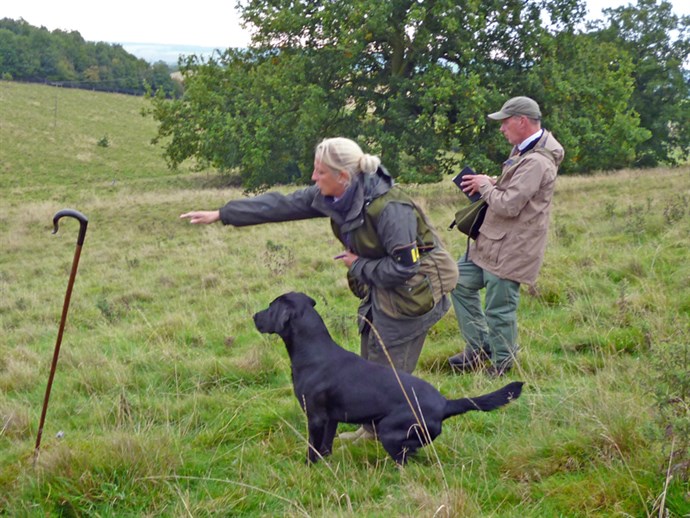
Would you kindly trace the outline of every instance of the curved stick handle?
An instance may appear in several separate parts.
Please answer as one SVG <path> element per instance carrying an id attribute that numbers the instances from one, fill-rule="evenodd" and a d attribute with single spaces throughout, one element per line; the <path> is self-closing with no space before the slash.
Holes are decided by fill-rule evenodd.
<path id="1" fill-rule="evenodd" d="M 54 229 L 52 234 L 56 234 L 58 231 L 58 222 L 60 218 L 65 217 L 73 217 L 80 221 L 80 230 L 79 235 L 77 241 L 77 245 L 82 246 L 84 241 L 88 223 L 88 219 L 85 215 L 78 211 L 73 209 L 64 209 L 59 211 L 55 214 L 53 219 Z"/>

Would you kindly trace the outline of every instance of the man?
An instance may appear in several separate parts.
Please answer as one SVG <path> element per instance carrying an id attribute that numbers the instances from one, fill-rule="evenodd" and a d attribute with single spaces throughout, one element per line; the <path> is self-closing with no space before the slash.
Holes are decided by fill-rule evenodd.
<path id="1" fill-rule="evenodd" d="M 460 187 L 469 195 L 479 192 L 487 202 L 488 208 L 478 236 L 458 262 L 459 280 L 451 295 L 457 319 L 463 336 L 467 343 L 465 350 L 449 359 L 450 366 L 462 372 L 481 370 L 489 362 L 487 372 L 491 377 L 501 376 L 510 370 L 514 364 L 518 349 L 517 338 L 517 311 L 521 284 L 532 284 L 536 281 L 544 256 L 552 199 L 558 167 L 563 160 L 564 150 L 551 133 L 541 127 L 541 112 L 537 102 L 527 97 L 516 97 L 507 101 L 499 111 L 488 115 L 490 119 L 501 121 L 500 130 L 513 147 L 498 179 L 479 174 L 466 176 Z M 482 309 L 479 290 L 486 288 L 484 309 Z"/>

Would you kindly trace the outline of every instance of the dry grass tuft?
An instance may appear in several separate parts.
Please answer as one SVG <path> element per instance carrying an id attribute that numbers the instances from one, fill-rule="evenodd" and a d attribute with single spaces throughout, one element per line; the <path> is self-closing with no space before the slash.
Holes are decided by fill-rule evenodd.
<path id="1" fill-rule="evenodd" d="M 22 407 L 15 404 L 11 404 L 7 403 L 3 404 L 0 401 L 0 437 L 6 437 L 12 439 L 21 439 L 25 440 L 29 438 L 33 435 L 33 431 L 30 413 L 26 407 Z"/>

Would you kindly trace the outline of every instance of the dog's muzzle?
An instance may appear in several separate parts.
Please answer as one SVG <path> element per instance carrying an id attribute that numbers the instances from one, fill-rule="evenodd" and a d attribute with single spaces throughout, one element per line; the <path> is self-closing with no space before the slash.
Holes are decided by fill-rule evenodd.
<path id="1" fill-rule="evenodd" d="M 267 321 L 266 314 L 267 310 L 258 312 L 252 316 L 256 327 L 259 332 L 263 333 L 267 333 L 271 332 L 266 325 Z"/>

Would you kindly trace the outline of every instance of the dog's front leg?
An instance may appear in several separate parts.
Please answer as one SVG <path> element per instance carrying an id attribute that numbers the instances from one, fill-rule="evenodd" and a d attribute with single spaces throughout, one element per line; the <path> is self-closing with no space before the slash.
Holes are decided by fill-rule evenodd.
<path id="1" fill-rule="evenodd" d="M 308 418 L 309 445 L 307 459 L 307 463 L 314 463 L 318 461 L 322 454 L 321 449 L 323 443 L 326 426 L 326 423 L 321 419 Z"/>
<path id="2" fill-rule="evenodd" d="M 332 452 L 332 447 L 338 424 L 338 421 L 332 419 L 328 419 L 326 423 L 322 441 L 321 445 L 319 449 L 320 454 L 324 457 L 330 455 Z"/>

